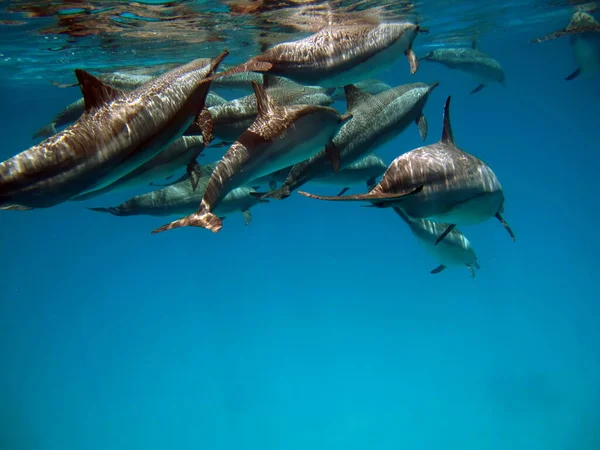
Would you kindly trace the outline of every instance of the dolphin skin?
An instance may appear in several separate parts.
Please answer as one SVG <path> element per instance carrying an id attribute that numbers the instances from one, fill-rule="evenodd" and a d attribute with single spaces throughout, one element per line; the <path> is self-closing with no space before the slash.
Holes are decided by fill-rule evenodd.
<path id="1" fill-rule="evenodd" d="M 376 187 L 367 194 L 329 197 L 300 192 L 304 196 L 321 200 L 340 201 L 367 201 L 376 207 L 397 207 L 403 210 L 410 218 L 425 219 L 449 224 L 445 231 L 437 238 L 436 245 L 457 225 L 473 225 L 495 217 L 502 223 L 514 241 L 514 234 L 502 216 L 504 208 L 504 194 L 501 185 L 493 171 L 484 162 L 460 149 L 456 146 L 450 120 L 449 109 L 451 97 L 448 97 L 444 108 L 443 131 L 441 140 L 437 143 L 413 150 L 398 157 L 393 161 Z"/>
<path id="2" fill-rule="evenodd" d="M 476 41 L 473 41 L 471 48 L 442 48 L 436 49 L 420 59 L 420 61 L 427 61 L 440 64 L 450 69 L 459 70 L 472 76 L 479 84 L 470 92 L 473 94 L 480 91 L 486 86 L 494 82 L 505 85 L 505 74 L 503 69 L 499 62 L 477 48 Z"/>
<path id="3" fill-rule="evenodd" d="M 94 211 L 110 213 L 116 216 L 125 216 L 146 215 L 159 217 L 191 214 L 196 211 L 206 190 L 212 171 L 217 167 L 217 162 L 202 166 L 197 189 L 193 189 L 189 180 L 185 179 L 170 186 L 134 197 L 115 207 L 101 208 L 89 208 Z M 251 220 L 250 208 L 259 203 L 268 203 L 268 200 L 262 200 L 248 195 L 255 190 L 245 186 L 234 189 L 227 194 L 215 209 L 215 214 L 222 218 L 240 211 L 244 216 L 247 225 Z"/>
<path id="4" fill-rule="evenodd" d="M 289 166 L 310 157 L 329 142 L 348 118 L 343 116 L 333 108 L 313 105 L 301 105 L 279 106 L 269 97 L 264 88 L 257 83 L 253 84 L 258 103 L 258 116 L 249 129 L 244 132 L 223 157 L 213 173 L 204 196 L 197 212 L 152 231 L 156 233 L 184 226 L 195 226 L 209 229 L 214 232 L 218 232 L 222 226 L 220 219 L 211 212 L 228 192 L 255 179 Z"/>
<path id="5" fill-rule="evenodd" d="M 228 52 L 224 52 L 214 59 L 198 59 L 155 78 L 134 91 L 127 92 L 114 89 L 86 72 L 75 70 L 85 101 L 85 112 L 75 123 L 54 136 L 0 164 L 0 209 L 26 209 L 51 207 L 83 193 L 103 188 L 132 171 L 149 160 L 181 135 L 204 109 L 205 99 L 210 87 L 210 77 Z"/>
<path id="6" fill-rule="evenodd" d="M 427 136 L 427 123 L 422 111 L 432 91 L 438 86 L 437 82 L 430 85 L 419 83 L 408 84 L 395 87 L 374 96 L 361 91 L 353 85 L 347 85 L 345 89 L 347 101 L 347 109 L 354 117 L 344 125 L 327 149 L 320 152 L 311 158 L 296 165 L 289 174 L 287 179 L 279 189 L 262 195 L 266 198 L 282 199 L 288 197 L 292 191 L 313 179 L 323 179 L 333 173 L 330 161 L 333 157 L 334 166 L 339 163 L 339 169 L 342 170 L 376 150 L 397 136 L 413 123 L 417 124 L 422 140 Z"/>
<path id="7" fill-rule="evenodd" d="M 286 77 L 301 84 L 334 88 L 365 80 L 394 63 L 400 55 L 406 55 L 409 61 L 411 75 L 418 71 L 418 61 L 412 49 L 412 44 L 421 29 L 418 25 L 408 22 L 386 23 L 372 23 L 366 22 L 344 25 L 331 25 L 306 38 L 276 45 L 262 54 L 250 59 L 248 63 L 260 62 L 270 64 L 269 73 Z"/>
<path id="8" fill-rule="evenodd" d="M 442 264 L 435 268 L 430 273 L 435 274 L 439 273 L 447 267 L 454 266 L 466 266 L 473 278 L 475 277 L 475 270 L 480 268 L 477 260 L 477 256 L 469 240 L 456 228 L 452 229 L 444 239 L 436 246 L 437 238 L 448 228 L 449 224 L 434 222 L 424 219 L 415 219 L 411 218 L 399 208 L 392 208 L 405 222 L 413 234 L 428 253 L 429 253 Z"/>

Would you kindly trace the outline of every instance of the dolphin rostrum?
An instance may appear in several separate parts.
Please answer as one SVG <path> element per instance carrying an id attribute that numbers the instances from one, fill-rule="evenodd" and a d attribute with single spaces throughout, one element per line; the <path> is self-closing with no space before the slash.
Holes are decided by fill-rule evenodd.
<path id="1" fill-rule="evenodd" d="M 441 263 L 429 273 L 435 274 L 439 273 L 449 266 L 466 266 L 474 279 L 475 275 L 475 270 L 480 268 L 478 263 L 476 254 L 469 240 L 456 228 L 452 229 L 445 238 L 437 246 L 435 243 L 437 239 L 444 231 L 448 226 L 448 224 L 430 221 L 426 219 L 414 219 L 410 217 L 399 208 L 395 207 L 393 209 L 405 222 L 413 234 L 427 251 L 436 259 Z"/>
<path id="2" fill-rule="evenodd" d="M 437 143 L 415 149 L 398 157 L 393 161 L 376 187 L 367 194 L 329 197 L 315 195 L 304 192 L 298 193 L 311 198 L 335 201 L 369 201 L 376 207 L 400 207 L 409 217 L 417 219 L 426 219 L 449 224 L 445 231 L 437 238 L 436 245 L 457 225 L 470 225 L 480 223 L 495 216 L 504 226 L 514 242 L 514 234 L 502 216 L 504 208 L 504 194 L 501 185 L 493 171 L 484 162 L 460 149 L 456 146 L 450 120 L 449 109 L 451 96 L 447 98 L 444 111 L 442 139 Z"/>
<path id="3" fill-rule="evenodd" d="M 129 92 L 115 89 L 103 83 L 95 77 L 82 70 L 76 70 L 85 101 L 85 112 L 75 123 L 54 136 L 0 164 L 0 209 L 27 209 L 51 207 L 86 192 L 103 188 L 129 173 L 146 162 L 182 135 L 195 119 L 200 121 L 211 79 L 206 77 L 212 75 L 222 60 L 228 54 L 225 50 L 215 59 L 198 59 L 170 71 Z"/>
<path id="4" fill-rule="evenodd" d="M 447 68 L 462 71 L 472 76 L 479 84 L 470 92 L 473 94 L 480 91 L 487 85 L 493 82 L 499 83 L 505 86 L 505 74 L 503 69 L 499 62 L 477 48 L 476 40 L 472 40 L 471 48 L 440 48 L 436 49 L 420 59 L 420 61 L 427 61 L 441 64 Z"/>
<path id="5" fill-rule="evenodd" d="M 307 38 L 279 44 L 248 61 L 271 64 L 270 73 L 291 79 L 301 84 L 335 88 L 367 79 L 393 63 L 402 53 L 409 59 L 411 75 L 418 70 L 418 61 L 412 49 L 412 44 L 418 33 L 423 30 L 417 25 L 409 22 L 383 23 L 363 21 L 365 22 L 342 25 L 329 25 Z"/>
<path id="6" fill-rule="evenodd" d="M 326 106 L 304 105 L 280 106 L 271 99 L 260 84 L 253 82 L 258 104 L 258 116 L 251 126 L 240 136 L 223 157 L 211 176 L 207 189 L 197 212 L 159 228 L 151 233 L 156 233 L 184 226 L 195 226 L 209 229 L 214 232 L 218 232 L 222 226 L 220 219 L 212 211 L 228 192 L 255 179 L 289 166 L 310 157 L 329 142 L 350 116 L 341 116 L 337 110 Z"/>
<path id="7" fill-rule="evenodd" d="M 432 90 L 439 86 L 437 82 L 430 85 L 419 83 L 401 85 L 373 96 L 363 92 L 352 85 L 345 86 L 347 109 L 354 117 L 344 125 L 327 148 L 306 161 L 296 164 L 281 187 L 266 194 L 257 193 L 252 195 L 262 195 L 266 198 L 282 199 L 288 197 L 292 191 L 313 179 L 322 179 L 333 174 L 330 159 L 342 170 L 379 148 L 396 137 L 412 124 L 417 124 L 421 138 L 425 140 L 427 133 L 427 122 L 422 112 Z"/>
<path id="8" fill-rule="evenodd" d="M 577 69 L 564 79 L 569 81 L 575 79 L 580 75 L 584 75 L 590 77 L 600 71 L 600 24 L 589 13 L 582 11 L 577 11 L 573 15 L 569 24 L 565 28 L 530 42 L 535 43 L 542 42 L 564 36 L 570 36 L 570 42 Z"/>

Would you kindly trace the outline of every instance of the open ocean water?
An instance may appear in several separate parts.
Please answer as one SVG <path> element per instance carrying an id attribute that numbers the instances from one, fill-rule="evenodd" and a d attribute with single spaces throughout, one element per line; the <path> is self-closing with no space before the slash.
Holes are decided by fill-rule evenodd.
<path id="1" fill-rule="evenodd" d="M 504 215 L 517 236 L 513 243 L 497 220 L 460 228 L 472 242 L 482 266 L 473 279 L 466 268 L 449 268 L 435 276 L 428 272 L 438 265 L 391 209 L 363 208 L 360 203 L 322 202 L 293 193 L 289 199 L 257 205 L 247 227 L 241 214 L 230 215 L 219 234 L 191 227 L 151 236 L 150 231 L 170 220 L 148 216 L 116 217 L 83 208 L 117 204 L 151 187 L 109 193 L 82 203 L 68 202 L 46 209 L 0 212 L 0 450 L 306 450 L 600 450 L 600 298 L 598 286 L 600 75 L 564 80 L 576 68 L 568 37 L 533 44 L 529 41 L 567 26 L 576 3 L 528 0 L 523 2 L 423 1 L 412 4 L 391 3 L 393 16 L 415 20 L 430 31 L 415 38 L 414 50 L 419 57 L 440 46 L 469 46 L 475 34 L 479 48 L 503 64 L 507 85 L 491 84 L 477 94 L 468 94 L 477 84 L 468 75 L 426 62 L 411 76 L 404 56 L 375 78 L 392 85 L 440 81 L 424 108 L 430 131 L 423 145 L 415 125 L 375 152 L 388 164 L 398 155 L 440 139 L 444 101 L 452 95 L 451 116 L 457 145 L 491 165 L 503 185 L 506 198 Z M 163 6 L 120 2 L 65 2 L 12 2 L 0 2 L 0 116 L 2 161 L 36 144 L 31 135 L 81 94 L 79 88 L 57 88 L 49 82 L 74 83 L 73 68 L 95 70 L 169 63 L 183 64 L 197 57 L 213 57 L 226 47 L 231 52 L 223 64 L 233 65 L 259 53 L 260 39 L 270 45 L 303 37 L 310 33 L 278 24 L 276 19 L 323 2 L 283 2 L 267 11 L 268 2 L 171 2 Z M 182 19 L 146 21 L 140 35 L 128 36 L 137 25 L 113 26 L 129 7 L 139 16 L 163 8 L 188 8 L 196 14 Z M 119 8 L 102 12 L 104 25 L 90 24 L 79 9 L 60 19 L 60 8 Z M 300 190 L 334 196 L 339 187 L 309 183 Z M 206 148 L 200 164 L 220 159 L 226 148 Z M 584 5 L 599 20 L 593 4 Z M 332 105 L 344 113 L 345 102 Z"/>

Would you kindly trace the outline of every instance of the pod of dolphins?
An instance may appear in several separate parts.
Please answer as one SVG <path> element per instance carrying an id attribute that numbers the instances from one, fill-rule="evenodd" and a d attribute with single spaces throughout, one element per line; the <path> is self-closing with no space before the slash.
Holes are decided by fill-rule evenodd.
<path id="1" fill-rule="evenodd" d="M 438 273 L 450 266 L 466 266 L 473 278 L 479 266 L 474 248 L 458 227 L 478 224 L 493 218 L 502 224 L 514 242 L 515 236 L 503 215 L 505 198 L 501 183 L 486 163 L 457 146 L 450 118 L 450 96 L 444 106 L 440 141 L 400 154 L 389 166 L 374 153 L 413 125 L 424 142 L 429 128 L 423 110 L 438 82 L 390 86 L 372 77 L 405 56 L 410 74 L 417 73 L 420 62 L 435 63 L 470 74 L 477 82 L 472 95 L 492 83 L 504 84 L 506 75 L 498 62 L 478 49 L 474 40 L 470 48 L 439 48 L 418 59 L 412 48 L 414 39 L 425 30 L 411 22 L 381 23 L 367 20 L 345 24 L 330 24 L 307 38 L 278 44 L 243 63 L 224 69 L 221 64 L 228 54 L 227 50 L 213 58 L 200 58 L 156 76 L 115 73 L 95 76 L 79 68 L 74 72 L 83 95 L 33 135 L 46 139 L 0 164 L 0 209 L 20 211 L 51 207 L 67 201 L 81 201 L 131 186 L 152 185 L 159 189 L 132 198 L 117 206 L 88 208 L 117 216 L 140 215 L 181 217 L 154 230 L 153 234 L 185 226 L 201 227 L 218 233 L 225 217 L 239 211 L 248 225 L 254 205 L 287 198 L 308 182 L 341 187 L 337 196 L 321 196 L 299 190 L 299 194 L 317 200 L 364 203 L 375 208 L 392 208 L 439 265 L 430 273 Z M 566 28 L 532 42 L 539 42 L 570 35 L 577 68 L 566 80 L 600 71 L 600 25 L 588 14 L 578 10 Z M 221 159 L 201 166 L 197 160 L 208 148 L 228 147 Z M 240 90 L 247 95 L 228 101 L 211 90 Z M 366 193 L 344 195 L 352 186 L 365 186 Z M 331 106 L 337 100 L 346 100 L 346 111 L 342 113 Z"/>

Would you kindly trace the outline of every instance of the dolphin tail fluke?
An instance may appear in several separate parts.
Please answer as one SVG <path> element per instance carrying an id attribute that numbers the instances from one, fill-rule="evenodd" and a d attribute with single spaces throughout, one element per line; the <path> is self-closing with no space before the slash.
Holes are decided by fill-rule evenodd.
<path id="1" fill-rule="evenodd" d="M 122 214 L 120 210 L 114 207 L 106 207 L 108 208 L 100 207 L 97 207 L 93 208 L 85 208 L 92 211 L 107 213 L 109 213 L 116 216 L 122 216 L 125 214 Z"/>
<path id="2" fill-rule="evenodd" d="M 497 215 L 496 213 L 496 218 L 500 221 L 505 228 L 509 234 L 514 243 L 515 239 L 516 240 L 515 236 L 510 226 L 509 225 L 500 213 L 498 213 Z"/>
<path id="3" fill-rule="evenodd" d="M 197 212 L 160 227 L 152 231 L 151 234 L 155 234 L 177 228 L 191 226 L 207 229 L 215 233 L 221 230 L 222 226 L 222 220 L 217 216 L 205 210 L 201 210 Z"/>
<path id="4" fill-rule="evenodd" d="M 481 90 L 485 88 L 485 86 L 484 84 L 480 84 L 470 92 L 470 94 L 474 94 L 481 91 Z"/>
<path id="5" fill-rule="evenodd" d="M 426 118 L 422 113 L 415 121 L 418 127 L 420 136 L 423 142 L 426 140 L 428 130 L 428 126 Z"/>
<path id="6" fill-rule="evenodd" d="M 423 189 L 423 185 L 419 185 L 415 190 L 409 192 L 388 194 L 384 193 L 375 193 L 359 194 L 347 196 L 320 196 L 301 191 L 298 191 L 299 194 L 310 198 L 329 201 L 369 201 L 375 204 L 383 204 L 389 202 L 395 202 L 400 201 L 407 197 L 415 194 L 419 192 Z"/>
<path id="7" fill-rule="evenodd" d="M 414 75 L 417 71 L 419 66 L 419 62 L 417 57 L 416 56 L 416 55 L 411 47 L 410 47 L 405 51 L 405 55 L 406 55 L 410 65 L 410 73 Z"/>
<path id="8" fill-rule="evenodd" d="M 434 244 L 434 245 L 438 245 L 456 226 L 456 224 L 450 224 L 444 231 L 437 239 Z"/>
<path id="9" fill-rule="evenodd" d="M 443 271 L 446 267 L 446 266 L 442 264 L 442 265 L 439 266 L 430 271 L 431 274 L 437 274 Z"/>
<path id="10" fill-rule="evenodd" d="M 566 81 L 570 81 L 578 77 L 580 74 L 581 69 L 579 68 L 572 73 L 566 77 L 565 78 Z"/>
<path id="11" fill-rule="evenodd" d="M 287 186 L 283 185 L 279 188 L 266 193 L 262 192 L 251 192 L 250 194 L 251 196 L 262 200 L 267 198 L 279 200 L 285 199 L 291 195 L 290 189 Z"/>
<path id="12" fill-rule="evenodd" d="M 57 132 L 54 122 L 43 127 L 38 130 L 32 135 L 32 139 L 41 138 L 47 138 L 56 134 Z"/>
<path id="13" fill-rule="evenodd" d="M 345 193 L 350 189 L 349 187 L 345 187 L 335 196 L 341 196 Z"/>

